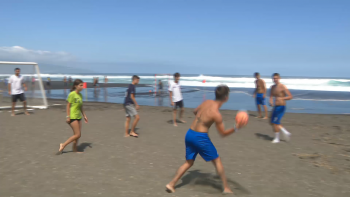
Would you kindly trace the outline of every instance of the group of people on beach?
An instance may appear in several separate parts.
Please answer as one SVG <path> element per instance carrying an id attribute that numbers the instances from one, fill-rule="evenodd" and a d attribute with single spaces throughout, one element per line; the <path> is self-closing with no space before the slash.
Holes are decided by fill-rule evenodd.
<path id="1" fill-rule="evenodd" d="M 215 90 L 215 100 L 207 100 L 202 103 L 193 111 L 195 118 L 185 136 L 186 156 L 186 161 L 177 171 L 175 177 L 166 186 L 166 191 L 170 193 L 175 192 L 175 186 L 178 181 L 193 164 L 198 154 L 207 162 L 212 161 L 223 183 L 223 193 L 228 194 L 234 192 L 229 188 L 222 163 L 215 147 L 208 136 L 209 129 L 214 123 L 219 133 L 224 137 L 236 132 L 245 125 L 238 122 L 230 129 L 225 129 L 222 116 L 219 110 L 223 104 L 227 102 L 229 98 L 230 90 L 228 86 L 224 85 L 218 85 Z M 78 141 L 81 136 L 82 118 L 87 124 L 88 120 L 83 107 L 83 98 L 81 92 L 83 89 L 83 80 L 77 79 L 72 83 L 71 92 L 68 96 L 66 110 L 66 123 L 70 125 L 74 133 L 66 142 L 60 144 L 58 152 L 55 154 L 60 155 L 68 144 L 73 143 L 73 151 L 78 152 L 77 147 Z M 280 76 L 277 72 L 272 75 L 274 83 L 270 89 L 269 105 L 274 107 L 270 119 L 270 124 L 272 125 L 275 135 L 272 143 L 276 143 L 280 142 L 280 131 L 284 136 L 287 142 L 291 135 L 281 124 L 281 120 L 286 110 L 286 101 L 292 99 L 292 95 L 286 86 L 280 83 Z M 139 137 L 135 130 L 136 126 L 140 118 L 138 114 L 139 106 L 136 100 L 136 86 L 140 80 L 140 76 L 134 75 L 131 82 L 125 92 L 124 107 L 126 115 L 125 130 L 124 137 Z M 177 127 L 177 109 L 180 108 L 180 122 L 185 123 L 183 119 L 184 105 L 181 89 L 179 73 L 174 73 L 174 82 L 170 84 L 168 89 L 171 103 L 173 107 L 173 124 Z M 26 88 L 23 82 L 23 78 L 20 74 L 20 70 L 16 67 L 14 75 L 10 77 L 8 86 L 10 95 L 12 95 L 12 115 L 14 115 L 14 107 L 17 100 L 23 101 L 25 106 L 26 101 L 22 85 Z M 260 78 L 260 73 L 255 73 L 256 82 L 255 80 L 256 87 L 253 95 L 256 100 L 256 104 L 258 107 L 259 118 L 267 119 L 266 95 L 267 91 L 265 81 Z M 262 116 L 261 105 L 265 111 L 265 116 Z M 129 130 L 132 116 L 134 119 L 129 133 Z"/>

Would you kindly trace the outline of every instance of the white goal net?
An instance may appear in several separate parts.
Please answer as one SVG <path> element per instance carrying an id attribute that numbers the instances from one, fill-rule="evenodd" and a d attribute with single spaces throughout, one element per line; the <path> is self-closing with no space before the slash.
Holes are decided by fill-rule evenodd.
<path id="1" fill-rule="evenodd" d="M 0 109 L 10 109 L 12 105 L 14 95 L 9 95 L 9 78 L 15 74 L 15 69 L 18 68 L 20 69 L 20 73 L 23 77 L 23 82 L 22 86 L 27 103 L 27 108 L 33 108 L 46 109 L 48 106 L 47 100 L 38 64 L 33 62 L 4 62 L 0 61 Z M 18 97 L 17 98 L 16 108 L 22 108 L 23 106 Z M 17 86 L 18 88 L 18 84 L 12 84 Z M 15 94 L 12 91 L 11 94 Z"/>
<path id="2" fill-rule="evenodd" d="M 156 96 L 161 96 L 168 95 L 168 90 L 170 83 L 172 79 L 172 78 L 170 74 L 155 74 L 155 80 L 154 85 L 155 89 L 154 94 Z"/>

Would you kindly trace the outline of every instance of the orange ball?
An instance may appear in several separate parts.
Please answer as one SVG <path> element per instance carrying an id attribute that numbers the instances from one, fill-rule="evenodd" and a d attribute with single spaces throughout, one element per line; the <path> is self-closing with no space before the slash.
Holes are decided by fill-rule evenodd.
<path id="1" fill-rule="evenodd" d="M 236 115 L 236 124 L 240 124 L 238 125 L 243 126 L 247 125 L 249 118 L 249 116 L 247 112 L 243 111 L 238 111 L 238 113 Z"/>

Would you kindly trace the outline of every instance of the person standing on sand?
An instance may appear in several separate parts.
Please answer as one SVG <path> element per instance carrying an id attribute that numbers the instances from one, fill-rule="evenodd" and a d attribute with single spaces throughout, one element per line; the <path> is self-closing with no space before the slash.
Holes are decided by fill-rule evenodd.
<path id="1" fill-rule="evenodd" d="M 200 154 L 203 159 L 207 162 L 212 161 L 223 183 L 223 193 L 226 194 L 233 193 L 231 189 L 229 188 L 221 160 L 214 145 L 212 143 L 208 135 L 209 128 L 215 123 L 217 129 L 221 136 L 225 137 L 237 131 L 240 125 L 234 126 L 233 128 L 226 130 L 225 129 L 222 116 L 219 111 L 222 105 L 228 101 L 229 97 L 229 88 L 225 85 L 221 85 L 216 88 L 215 93 L 216 100 L 206 100 L 199 106 L 194 110 L 195 118 L 192 124 L 185 137 L 186 153 L 186 161 L 178 170 L 175 176 L 171 182 L 166 185 L 166 191 L 170 193 L 175 192 L 175 186 L 177 182 L 184 174 L 194 163 L 197 154 Z"/>
<path id="2" fill-rule="evenodd" d="M 139 115 L 138 115 L 137 111 L 139 108 L 139 106 L 136 101 L 135 97 L 136 91 L 135 86 L 139 83 L 140 77 L 136 75 L 135 74 L 132 78 L 132 83 L 129 85 L 127 91 L 126 89 L 126 94 L 124 102 L 124 106 L 126 114 L 125 131 L 125 137 L 130 137 L 130 136 L 134 137 L 138 137 L 138 134 L 135 133 L 135 129 L 137 124 L 140 119 Z M 131 117 L 134 117 L 134 120 L 131 129 L 131 130 L 129 135 L 129 126 L 131 119 Z"/>
<path id="3" fill-rule="evenodd" d="M 285 112 L 286 108 L 286 100 L 291 100 L 293 97 L 289 90 L 288 90 L 286 86 L 280 83 L 280 76 L 278 73 L 274 73 L 273 76 L 273 80 L 275 84 L 275 85 L 271 86 L 270 101 L 270 105 L 274 107 L 273 110 L 270 122 L 272 126 L 275 133 L 275 137 L 272 143 L 279 143 L 280 141 L 279 135 L 281 130 L 284 136 L 284 137 L 288 142 L 290 139 L 291 133 L 290 133 L 284 128 L 283 127 L 280 122 Z M 275 98 L 275 102 L 273 102 L 273 98 Z"/>
<path id="4" fill-rule="evenodd" d="M 65 75 L 63 80 L 64 84 L 64 88 L 67 88 L 68 87 L 67 80 L 66 76 Z"/>
<path id="5" fill-rule="evenodd" d="M 106 87 L 108 83 L 108 79 L 106 75 L 105 77 L 104 79 L 104 83 L 105 87 Z"/>
<path id="6" fill-rule="evenodd" d="M 184 106 L 183 99 L 181 91 L 180 83 L 179 82 L 180 78 L 180 74 L 179 73 L 175 73 L 174 76 L 174 83 L 171 83 L 168 90 L 171 104 L 173 107 L 173 122 L 174 126 L 177 126 L 177 118 L 176 120 L 177 114 L 177 109 L 178 107 L 181 109 L 180 114 L 180 122 L 184 123 L 186 122 L 182 119 L 184 111 Z"/>
<path id="7" fill-rule="evenodd" d="M 266 96 L 267 88 L 266 90 L 266 85 L 264 80 L 260 78 L 260 75 L 257 71 L 254 75 L 256 79 L 255 84 L 256 84 L 256 88 L 254 94 L 254 98 L 256 99 L 256 103 L 258 110 L 259 115 L 258 118 L 260 118 L 267 119 L 268 115 L 268 111 L 265 100 Z M 261 110 L 261 106 L 265 107 L 264 108 L 265 113 L 265 117 L 262 117 Z"/>
<path id="8" fill-rule="evenodd" d="M 163 84 L 161 80 L 159 80 L 158 89 L 158 94 L 161 95 L 163 91 Z"/>
<path id="9" fill-rule="evenodd" d="M 84 118 L 86 124 L 87 122 L 88 124 L 88 119 L 83 109 L 83 101 L 82 94 L 80 93 L 83 89 L 83 81 L 79 79 L 76 79 L 73 84 L 71 91 L 72 92 L 68 95 L 67 102 L 66 112 L 67 114 L 66 119 L 66 123 L 69 124 L 73 131 L 74 135 L 69 138 L 65 143 L 61 143 L 60 146 L 59 151 L 55 154 L 59 155 L 63 153 L 62 152 L 66 146 L 72 142 L 73 142 L 73 152 L 78 152 L 77 147 L 78 141 L 81 136 L 82 124 L 81 119 Z"/>
<path id="10" fill-rule="evenodd" d="M 69 87 L 72 88 L 73 84 L 73 80 L 71 76 L 70 75 L 68 79 Z"/>
<path id="11" fill-rule="evenodd" d="M 9 78 L 8 85 L 8 94 L 12 96 L 11 98 L 12 100 L 12 111 L 11 116 L 15 116 L 14 110 L 17 100 L 19 100 L 24 103 L 23 104 L 24 112 L 26 115 L 30 115 L 27 111 L 26 104 L 27 106 L 26 98 L 24 92 L 27 91 L 27 87 L 24 81 L 24 79 L 22 75 L 20 75 L 20 70 L 19 68 L 15 68 L 15 75 L 13 75 Z M 22 86 L 24 87 L 24 91 L 23 90 Z"/>

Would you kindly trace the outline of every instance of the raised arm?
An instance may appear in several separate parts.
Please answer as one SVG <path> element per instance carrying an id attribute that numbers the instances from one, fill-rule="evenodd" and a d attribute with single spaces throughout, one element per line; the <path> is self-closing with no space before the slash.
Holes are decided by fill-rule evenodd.
<path id="1" fill-rule="evenodd" d="M 216 126 L 216 128 L 219 133 L 222 137 L 225 137 L 231 134 L 235 131 L 235 128 L 231 128 L 226 130 L 225 129 L 223 121 L 223 119 L 220 113 L 218 113 L 214 115 L 214 119 Z"/>
<path id="2" fill-rule="evenodd" d="M 283 84 L 284 90 L 284 91 L 287 96 L 282 98 L 282 99 L 287 100 L 291 100 L 293 97 L 288 88 L 284 85 Z"/>

